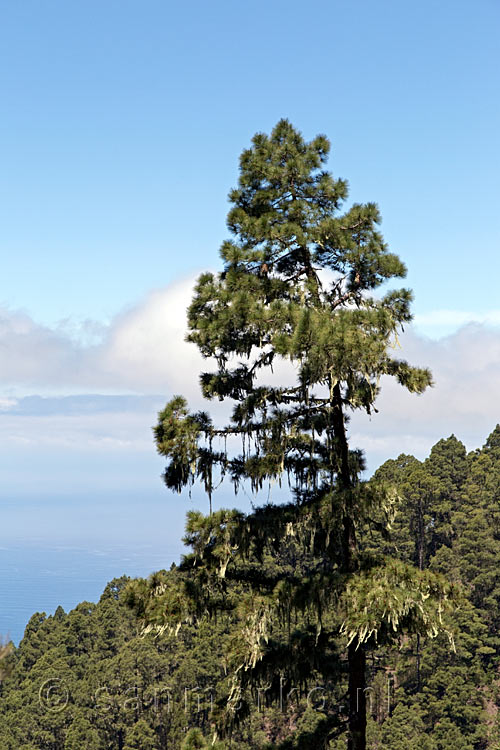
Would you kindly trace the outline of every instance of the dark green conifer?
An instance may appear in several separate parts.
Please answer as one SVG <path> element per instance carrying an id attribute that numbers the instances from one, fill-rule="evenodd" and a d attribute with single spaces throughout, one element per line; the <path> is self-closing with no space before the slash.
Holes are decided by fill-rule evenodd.
<path id="1" fill-rule="evenodd" d="M 64 750 L 100 750 L 101 745 L 98 733 L 88 720 L 80 715 L 74 717 L 72 722 L 68 729 L 64 745 Z"/>
<path id="2" fill-rule="evenodd" d="M 340 630 L 347 658 L 348 704 L 348 748 L 365 749 L 365 650 L 404 626 L 434 634 L 449 592 L 435 576 L 404 564 L 363 554 L 359 535 L 371 518 L 382 515 L 382 526 L 391 514 L 395 498 L 386 488 L 361 481 L 362 453 L 349 447 L 347 433 L 349 413 L 356 410 L 372 413 L 382 376 L 391 376 L 410 391 L 420 393 L 432 382 L 429 370 L 410 366 L 392 355 L 399 331 L 410 319 L 411 292 L 405 288 L 374 294 L 386 281 L 406 275 L 406 268 L 396 255 L 390 253 L 377 227 L 381 219 L 376 204 L 355 204 L 342 214 L 341 207 L 347 196 L 347 183 L 324 170 L 330 146 L 324 135 L 307 143 L 287 120 L 280 121 L 269 136 L 258 134 L 241 156 L 239 186 L 231 192 L 228 226 L 234 238 L 222 244 L 223 271 L 217 275 L 206 273 L 199 278 L 189 312 L 189 338 L 216 367 L 200 376 L 205 398 L 232 399 L 235 405 L 229 426 L 216 427 L 206 413 L 191 414 L 183 397 L 175 397 L 160 414 L 155 433 L 158 451 L 169 459 L 164 475 L 167 486 L 178 491 L 200 478 L 210 498 L 215 483 L 227 475 L 236 486 L 247 484 L 257 493 L 266 483 L 279 482 L 286 476 L 294 500 L 262 507 L 247 515 L 234 511 L 219 511 L 206 517 L 191 512 L 186 533 L 194 555 L 186 562 L 206 585 L 196 590 L 199 610 L 219 607 L 224 577 L 241 585 L 239 602 L 225 605 L 235 607 L 241 622 L 241 642 L 235 645 L 232 664 L 234 678 L 231 707 L 241 704 L 243 685 L 259 677 L 272 679 L 279 669 L 290 677 L 298 660 L 304 683 L 317 663 L 331 664 Z M 280 359 L 289 363 L 289 383 L 273 381 L 269 371 Z M 232 451 L 235 436 L 241 438 L 241 453 Z M 296 617 L 296 631 L 289 627 Z"/>
<path id="3" fill-rule="evenodd" d="M 124 744 L 123 750 L 159 750 L 159 743 L 156 734 L 144 719 L 139 719 L 127 732 L 125 746 Z"/>

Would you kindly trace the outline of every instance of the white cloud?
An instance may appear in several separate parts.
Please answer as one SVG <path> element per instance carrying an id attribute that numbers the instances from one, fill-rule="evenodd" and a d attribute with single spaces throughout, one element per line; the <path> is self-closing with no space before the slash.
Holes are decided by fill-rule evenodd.
<path id="1" fill-rule="evenodd" d="M 185 342 L 187 326 L 186 311 L 191 299 L 193 290 L 193 278 L 171 285 L 165 289 L 152 292 L 142 304 L 119 316 L 114 320 L 97 355 L 96 369 L 104 374 L 119 387 L 146 392 L 186 392 L 190 395 L 196 393 L 199 373 L 203 367 L 203 361 L 195 345 Z"/>
<path id="2" fill-rule="evenodd" d="M 7 385 L 31 385 L 36 386 L 50 384 L 58 385 L 64 383 L 70 373 L 77 371 L 81 350 L 63 334 L 44 326 L 39 325 L 25 313 L 0 310 L 0 353 L 1 369 L 0 382 Z"/>
<path id="3" fill-rule="evenodd" d="M 196 409 L 201 405 L 198 382 L 200 370 L 211 367 L 202 359 L 194 345 L 185 342 L 186 310 L 192 295 L 193 279 L 184 279 L 164 289 L 154 291 L 138 305 L 119 315 L 104 329 L 99 344 L 83 345 L 61 327 L 55 330 L 39 325 L 25 313 L 0 312 L 0 379 L 5 394 L 0 400 L 2 419 L 16 409 L 15 391 L 46 393 L 79 392 L 162 394 L 165 400 L 174 393 L 184 393 Z M 380 413 L 368 419 L 356 414 L 351 423 L 353 442 L 366 450 L 372 467 L 384 458 L 404 451 L 424 455 L 439 438 L 454 433 L 471 448 L 481 444 L 500 418 L 496 405 L 500 400 L 500 330 L 486 324 L 497 321 L 496 314 L 490 313 L 484 322 L 468 323 L 446 337 L 437 340 L 418 334 L 418 328 L 408 330 L 401 338 L 401 356 L 413 364 L 431 367 L 436 385 L 422 396 L 411 395 L 389 380 L 385 382 L 377 405 Z M 118 423 L 107 433 L 89 419 L 77 417 L 68 433 L 69 422 L 60 416 L 61 422 L 43 425 L 44 440 L 57 442 L 59 433 L 63 442 L 74 428 L 83 442 L 119 447 L 135 440 Z M 441 311 L 437 317 L 441 322 L 470 319 L 471 313 Z M 19 416 L 12 415 L 12 439 L 21 440 Z M 278 365 L 274 378 L 290 378 L 290 368 Z M 150 431 L 151 411 L 144 405 L 144 423 Z M 145 450 L 151 434 L 144 431 L 139 441 Z M 208 405 L 220 414 L 220 404 Z"/>
<path id="4" fill-rule="evenodd" d="M 8 391 L 29 392 L 59 392 L 63 391 L 106 392 L 170 393 L 178 390 L 192 394 L 196 392 L 199 372 L 202 368 L 202 359 L 195 346 L 184 341 L 186 326 L 186 310 L 192 294 L 193 279 L 188 279 L 151 293 L 144 301 L 113 319 L 109 326 L 101 328 L 101 339 L 98 344 L 86 345 L 76 340 L 74 330 L 67 325 L 53 329 L 38 324 L 25 313 L 0 310 L 0 355 L 2 362 L 0 382 Z"/>
<path id="5" fill-rule="evenodd" d="M 18 401 L 17 399 L 9 398 L 0 398 L 0 411 L 8 411 L 17 405 Z"/>
<path id="6" fill-rule="evenodd" d="M 408 331 L 402 338 L 401 357 L 418 366 L 427 366 L 432 370 L 434 386 L 421 395 L 410 394 L 390 379 L 385 379 L 377 405 L 379 411 L 370 420 L 357 415 L 353 420 L 353 434 L 359 435 L 359 445 L 363 446 L 363 436 L 379 442 L 373 443 L 374 455 L 379 457 L 408 452 L 424 456 L 436 441 L 453 433 L 471 449 L 479 447 L 500 419 L 500 335 L 500 331 L 472 323 L 463 327 L 453 334 L 437 341 L 417 335 L 414 331 Z"/>

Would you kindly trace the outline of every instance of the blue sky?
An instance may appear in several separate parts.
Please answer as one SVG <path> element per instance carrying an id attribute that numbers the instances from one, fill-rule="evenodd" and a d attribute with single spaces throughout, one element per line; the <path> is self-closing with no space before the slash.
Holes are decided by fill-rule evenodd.
<path id="1" fill-rule="evenodd" d="M 403 3 L 397 1 L 315 2 L 213 2 L 169 3 L 151 0 L 26 1 L 2 4 L 0 11 L 0 227 L 0 241 L 4 267 L 0 301 L 11 308 L 27 310 L 39 322 L 54 324 L 62 320 L 106 321 L 153 289 L 202 268 L 218 266 L 218 248 L 225 235 L 226 195 L 236 179 L 238 156 L 256 130 L 268 131 L 279 118 L 286 115 L 308 138 L 324 131 L 334 144 L 329 168 L 350 181 L 352 200 L 376 200 L 382 210 L 384 235 L 409 265 L 409 282 L 415 291 L 417 314 L 444 308 L 486 312 L 495 306 L 499 265 L 498 173 L 500 164 L 499 5 L 495 0 Z"/>
<path id="2" fill-rule="evenodd" d="M 0 535 L 34 537 L 46 508 L 45 537 L 96 533 L 96 513 L 83 518 L 48 510 L 50 498 L 76 506 L 89 496 L 102 509 L 123 491 L 158 509 L 169 501 L 160 483 L 161 462 L 154 454 L 150 431 L 158 408 L 174 392 L 185 390 L 196 403 L 197 355 L 183 342 L 184 312 L 196 273 L 219 267 L 218 248 L 226 234 L 227 192 L 236 183 L 238 156 L 257 130 L 269 131 L 279 118 L 288 117 L 308 139 L 323 131 L 333 143 L 329 169 L 350 181 L 352 201 L 378 201 L 386 239 L 409 267 L 408 283 L 415 291 L 415 325 L 401 341 L 409 358 L 434 369 L 436 386 L 428 396 L 411 400 L 388 387 L 376 419 L 352 421 L 353 440 L 367 450 L 370 467 L 403 449 L 424 456 L 435 440 L 454 431 L 472 448 L 480 445 L 500 418 L 491 405 L 498 402 L 497 372 L 500 366 L 499 231 L 500 114 L 499 59 L 500 6 L 496 0 L 404 3 L 390 2 L 283 1 L 174 3 L 124 0 L 25 0 L 0 4 L 0 242 L 3 282 L 0 286 L 0 467 L 4 502 L 39 502 L 38 511 L 15 521 L 9 504 L 9 524 Z M 183 526 L 178 511 L 166 535 L 178 540 Z M 149 531 L 130 516 L 128 529 L 147 538 Z"/>

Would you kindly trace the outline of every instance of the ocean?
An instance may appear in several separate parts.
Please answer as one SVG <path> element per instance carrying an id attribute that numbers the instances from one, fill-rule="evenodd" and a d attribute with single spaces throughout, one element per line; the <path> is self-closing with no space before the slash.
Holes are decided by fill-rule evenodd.
<path id="1" fill-rule="evenodd" d="M 34 612 L 53 613 L 60 604 L 67 612 L 82 601 L 96 602 L 109 581 L 124 574 L 132 577 L 149 575 L 153 571 L 169 567 L 173 561 L 178 561 L 181 548 L 161 550 L 145 547 L 132 550 L 118 547 L 106 549 L 86 549 L 53 545 L 48 546 L 11 544 L 0 547 L 0 633 L 3 639 L 12 640 L 17 646 L 22 637 L 26 624 Z"/>
<path id="2" fill-rule="evenodd" d="M 140 494 L 109 493 L 93 498 L 73 495 L 68 497 L 33 497 L 0 499 L 0 639 L 9 638 L 17 645 L 22 637 L 27 622 L 36 611 L 51 614 L 60 605 L 67 611 L 82 601 L 96 602 L 109 581 L 122 575 L 146 577 L 154 571 L 170 567 L 172 562 L 178 562 L 185 549 L 181 541 L 186 510 L 194 505 L 183 498 L 170 495 L 164 491 Z"/>
<path id="3" fill-rule="evenodd" d="M 9 638 L 17 645 L 31 616 L 36 612 L 53 613 L 60 604 L 66 612 L 82 601 L 96 602 L 109 581 L 122 575 L 146 577 L 153 572 L 171 566 L 172 562 L 178 562 L 186 549 L 182 542 L 186 512 L 195 508 L 208 513 L 208 502 L 203 491 L 197 488 L 191 495 L 174 495 L 157 482 L 157 486 L 147 487 L 142 491 L 112 491 L 84 494 L 75 489 L 68 493 L 0 497 L 0 639 Z M 216 507 L 237 505 L 244 510 L 249 510 L 249 498 L 238 496 L 237 503 L 232 492 L 221 492 L 216 499 Z"/>

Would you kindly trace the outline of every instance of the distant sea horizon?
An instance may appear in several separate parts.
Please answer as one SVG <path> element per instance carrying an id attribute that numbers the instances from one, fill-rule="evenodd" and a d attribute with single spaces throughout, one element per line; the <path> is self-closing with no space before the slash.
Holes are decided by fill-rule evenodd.
<path id="1" fill-rule="evenodd" d="M 107 549 L 96 546 L 87 549 L 57 544 L 18 543 L 0 544 L 0 634 L 3 640 L 11 640 L 17 646 L 22 638 L 29 619 L 37 612 L 45 612 L 47 616 L 54 613 L 59 605 L 67 612 L 83 601 L 97 602 L 108 582 L 124 575 L 131 577 L 146 577 L 154 571 L 170 567 L 172 562 L 178 562 L 182 551 L 182 545 L 180 541 L 177 549 L 172 548 L 161 551 L 151 545 L 133 549 L 117 546 Z"/>
<path id="2" fill-rule="evenodd" d="M 31 615 L 37 612 L 51 614 L 60 606 L 67 612 L 83 601 L 97 602 L 108 582 L 124 575 L 131 577 L 146 577 L 156 571 L 169 568 L 173 562 L 178 563 L 187 550 L 182 541 L 187 511 L 194 508 L 208 513 L 208 501 L 202 489 L 197 487 L 191 493 L 175 494 L 167 490 L 157 476 L 148 477 L 143 489 L 130 488 L 126 491 L 115 488 L 87 492 L 80 487 L 57 486 L 54 492 L 31 493 L 0 495 L 0 638 L 12 640 L 18 646 Z M 250 497 L 243 491 L 236 499 L 231 489 L 217 492 L 214 507 L 238 507 L 247 512 L 250 508 Z M 259 502 L 267 498 L 265 492 Z"/>
<path id="3" fill-rule="evenodd" d="M 75 490 L 67 495 L 12 496 L 0 498 L 0 639 L 10 639 L 18 646 L 30 617 L 37 612 L 51 614 L 60 606 L 67 612 L 83 601 L 97 602 L 109 580 L 123 576 L 145 577 L 180 560 L 186 549 L 182 542 L 186 511 L 193 506 L 192 501 L 167 493 L 159 482 L 158 487 L 151 491 L 125 493 L 108 491 L 86 495 Z"/>

